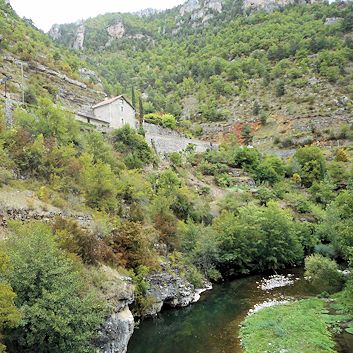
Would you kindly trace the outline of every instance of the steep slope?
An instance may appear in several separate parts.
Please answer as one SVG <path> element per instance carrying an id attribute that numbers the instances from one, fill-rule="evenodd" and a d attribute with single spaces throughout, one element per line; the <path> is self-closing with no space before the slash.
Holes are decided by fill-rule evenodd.
<path id="1" fill-rule="evenodd" d="M 232 131 L 235 123 L 256 122 L 268 120 L 274 124 L 271 129 L 263 131 L 265 135 L 282 140 L 296 140 L 306 136 L 318 140 L 310 131 L 317 129 L 324 134 L 330 129 L 352 122 L 352 5 L 348 3 L 332 4 L 323 3 L 290 5 L 292 1 L 190 1 L 171 10 L 145 17 L 140 17 L 129 14 L 109 14 L 90 19 L 79 25 L 85 29 L 81 55 L 96 67 L 105 80 L 106 88 L 113 93 L 130 92 L 132 86 L 143 92 L 146 112 L 167 111 L 181 118 L 200 123 L 218 122 L 202 127 L 214 136 L 217 131 Z M 77 36 L 77 25 L 55 26 L 56 40 L 70 47 Z M 194 124 L 193 130 L 200 132 L 200 128 Z M 283 125 L 291 127 L 289 132 Z M 327 132 L 324 140 L 330 136 Z"/>
<path id="2" fill-rule="evenodd" d="M 7 97 L 16 102 L 20 102 L 24 99 L 26 103 L 34 104 L 38 96 L 46 96 L 62 104 L 70 110 L 81 109 L 103 99 L 104 95 L 100 80 L 94 72 L 88 69 L 86 64 L 75 54 L 66 49 L 57 46 L 43 33 L 34 27 L 30 20 L 23 20 L 14 12 L 9 3 L 1 0 L 0 5 L 0 28 L 1 32 L 0 53 L 0 78 L 11 77 L 7 85 Z M 4 85 L 1 85 L 1 90 L 4 94 Z"/>

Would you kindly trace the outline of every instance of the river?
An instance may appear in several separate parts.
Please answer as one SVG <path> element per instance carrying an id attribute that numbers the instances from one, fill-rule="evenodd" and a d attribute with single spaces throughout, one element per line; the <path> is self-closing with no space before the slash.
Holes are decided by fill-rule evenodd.
<path id="1" fill-rule="evenodd" d="M 238 337 L 239 333 L 239 326 L 250 309 L 255 305 L 267 300 L 289 298 L 304 298 L 314 295 L 315 291 L 303 278 L 303 271 L 298 268 L 280 273 L 285 275 L 293 274 L 294 284 L 288 286 L 267 291 L 258 288 L 260 282 L 265 276 L 251 276 L 237 279 L 223 284 L 215 285 L 213 290 L 203 294 L 199 302 L 186 308 L 165 310 L 155 319 L 143 321 L 134 333 L 129 345 L 128 353 L 243 353 Z"/>

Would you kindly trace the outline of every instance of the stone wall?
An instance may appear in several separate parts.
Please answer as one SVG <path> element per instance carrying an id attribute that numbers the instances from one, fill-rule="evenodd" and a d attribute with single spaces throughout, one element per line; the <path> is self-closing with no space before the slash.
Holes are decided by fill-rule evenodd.
<path id="1" fill-rule="evenodd" d="M 162 154 L 174 152 L 179 152 L 185 149 L 189 144 L 193 144 L 197 152 L 203 152 L 212 147 L 211 143 L 207 141 L 203 141 L 194 139 L 190 139 L 177 132 L 173 130 L 156 125 L 147 123 L 144 123 L 144 127 L 146 140 L 149 145 L 155 149 L 157 153 Z"/>

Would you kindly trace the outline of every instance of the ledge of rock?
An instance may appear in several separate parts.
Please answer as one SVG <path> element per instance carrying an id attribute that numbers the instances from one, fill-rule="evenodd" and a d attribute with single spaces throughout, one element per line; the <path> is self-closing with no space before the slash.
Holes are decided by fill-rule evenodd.
<path id="1" fill-rule="evenodd" d="M 185 307 L 199 300 L 201 293 L 212 288 L 212 286 L 209 282 L 205 282 L 204 288 L 200 289 L 195 288 L 191 283 L 177 273 L 177 271 L 168 271 L 164 268 L 161 272 L 157 272 L 151 275 L 146 279 L 149 284 L 149 288 L 147 291 L 147 295 L 153 299 L 153 303 L 144 315 L 147 316 L 156 316 L 161 310 L 164 305 L 172 307 Z"/>

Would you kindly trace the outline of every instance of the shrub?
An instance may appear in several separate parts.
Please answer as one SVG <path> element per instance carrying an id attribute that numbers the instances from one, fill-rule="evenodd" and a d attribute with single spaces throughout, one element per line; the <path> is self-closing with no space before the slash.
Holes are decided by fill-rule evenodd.
<path id="1" fill-rule="evenodd" d="M 106 240 L 107 244 L 112 248 L 115 255 L 121 260 L 121 264 L 129 268 L 137 268 L 140 266 L 156 267 L 157 263 L 158 257 L 154 249 L 154 245 L 158 239 L 156 230 L 151 227 L 147 227 L 138 222 L 134 222 L 126 221 L 116 228 Z"/>
<path id="2" fill-rule="evenodd" d="M 325 176 L 326 172 L 326 164 L 321 150 L 317 147 L 309 146 L 298 149 L 293 158 L 299 164 L 300 170 L 300 175 L 302 182 L 305 186 L 311 186 L 314 181 L 318 181 L 322 180 Z"/>
<path id="3" fill-rule="evenodd" d="M 276 87 L 276 96 L 279 97 L 283 96 L 285 93 L 285 85 L 284 81 L 281 80 L 277 82 Z"/>
<path id="4" fill-rule="evenodd" d="M 262 125 L 265 126 L 267 124 L 268 118 L 268 114 L 266 112 L 262 112 L 260 116 L 260 120 Z M 277 140 L 275 138 L 275 144 Z"/>
<path id="5" fill-rule="evenodd" d="M 305 259 L 305 276 L 308 280 L 311 283 L 318 289 L 321 291 L 325 291 L 331 293 L 337 292 L 342 289 L 343 283 L 343 275 L 338 271 L 338 267 L 336 262 L 319 254 L 315 254 L 310 256 Z"/>
<path id="6" fill-rule="evenodd" d="M 74 254 L 80 257 L 84 263 L 91 265 L 96 265 L 100 262 L 114 265 L 120 263 L 118 256 L 116 256 L 112 250 L 102 239 L 98 239 L 93 233 L 80 227 L 77 222 L 63 219 L 58 217 L 53 225 L 53 230 L 58 242 L 60 248 L 72 254 Z"/>
<path id="7" fill-rule="evenodd" d="M 348 155 L 346 151 L 344 149 L 340 148 L 341 149 L 337 149 L 335 153 L 336 161 L 341 162 L 348 162 Z"/>
<path id="8" fill-rule="evenodd" d="M 33 223 L 25 225 L 17 225 L 12 227 L 13 235 L 3 244 L 10 259 L 11 271 L 5 276 L 17 295 L 16 304 L 22 314 L 23 318 L 17 327 L 6 331 L 6 342 L 10 351 L 33 352 L 47 352 L 60 353 L 64 351 L 68 353 L 85 353 L 91 351 L 91 340 L 104 318 L 105 312 L 104 302 L 100 301 L 94 292 L 88 289 L 87 284 L 82 281 L 82 274 L 77 270 L 77 266 L 60 251 L 48 226 L 43 224 Z"/>
<path id="9" fill-rule="evenodd" d="M 125 160 L 130 166 L 130 170 L 136 167 L 140 168 L 145 164 L 149 163 L 153 161 L 153 155 L 151 150 L 144 138 L 136 132 L 136 130 L 128 126 L 124 126 L 123 128 L 115 130 L 112 134 L 111 138 L 114 146 L 117 151 L 121 153 L 126 157 Z"/>
<path id="10" fill-rule="evenodd" d="M 146 122 L 162 126 L 168 128 L 175 129 L 177 125 L 177 122 L 175 117 L 171 114 L 165 113 L 167 114 L 157 113 L 151 113 L 153 114 L 148 114 L 143 117 Z"/>

